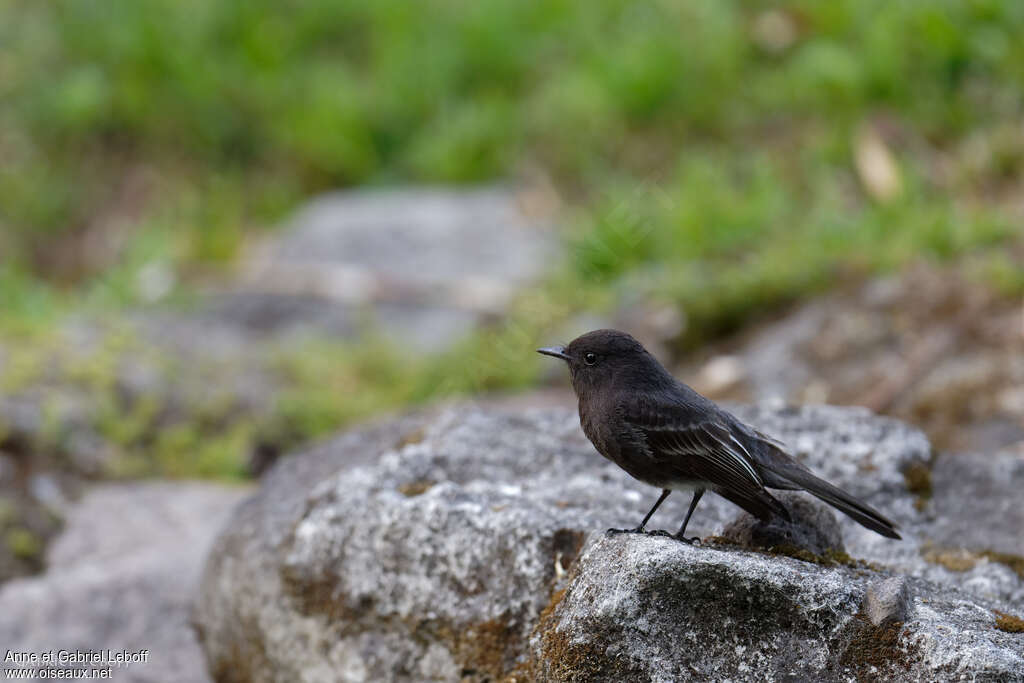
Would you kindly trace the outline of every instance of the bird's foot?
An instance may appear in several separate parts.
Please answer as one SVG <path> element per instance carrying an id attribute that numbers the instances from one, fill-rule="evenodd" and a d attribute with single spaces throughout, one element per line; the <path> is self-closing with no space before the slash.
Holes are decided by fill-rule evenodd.
<path id="1" fill-rule="evenodd" d="M 635 527 L 637 528 L 623 529 L 610 528 L 606 531 L 606 535 L 613 536 L 623 534 L 638 534 L 670 538 L 674 538 L 676 537 L 669 532 L 664 530 L 647 530 L 643 527 Z"/>
<path id="2" fill-rule="evenodd" d="M 689 545 L 703 545 L 700 537 L 695 536 L 690 538 L 680 535 L 672 535 L 672 538 Z"/>

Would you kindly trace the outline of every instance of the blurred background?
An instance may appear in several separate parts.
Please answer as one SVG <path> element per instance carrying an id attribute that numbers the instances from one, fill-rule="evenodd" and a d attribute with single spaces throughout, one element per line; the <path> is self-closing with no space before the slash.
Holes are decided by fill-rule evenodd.
<path id="1" fill-rule="evenodd" d="M 532 351 L 601 325 L 630 330 L 693 385 L 719 399 L 861 404 L 924 428 L 938 449 L 965 451 L 1024 448 L 1024 6 L 1011 0 L 948 2 L 624 2 L 612 0 L 417 2 L 118 0 L 0 1 L 0 579 L 38 571 L 72 501 L 92 482 L 146 478 L 254 480 L 280 455 L 359 420 L 465 395 L 534 404 L 568 401 L 565 372 Z"/>

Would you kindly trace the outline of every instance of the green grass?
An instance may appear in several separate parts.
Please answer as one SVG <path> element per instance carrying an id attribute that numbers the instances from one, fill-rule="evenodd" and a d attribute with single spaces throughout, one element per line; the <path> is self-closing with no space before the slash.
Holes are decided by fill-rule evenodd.
<path id="1" fill-rule="evenodd" d="M 0 414 L 0 444 L 10 436 L 19 452 L 44 454 L 47 461 L 74 470 L 70 449 L 73 436 L 83 431 L 97 435 L 112 453 L 98 477 L 197 476 L 236 479 L 246 477 L 246 457 L 260 444 L 282 452 L 334 432 L 339 426 L 404 406 L 414 406 L 445 397 L 525 387 L 536 381 L 539 366 L 531 362 L 539 327 L 549 324 L 561 312 L 542 302 L 521 301 L 516 319 L 528 319 L 537 327 L 523 326 L 511 320 L 491 330 L 477 334 L 440 355 L 431 357 L 411 355 L 385 338 L 371 338 L 360 343 L 320 340 L 282 344 L 254 344 L 240 351 L 236 362 L 198 365 L 193 358 L 164 355 L 149 341 L 114 321 L 98 327 L 88 348 L 80 348 L 45 326 L 17 328 L 0 323 L 3 345 L 0 349 L 0 395 L 20 396 L 44 389 L 40 424 L 33 430 L 13 433 Z M 238 378 L 257 375 L 267 379 L 266 405 L 251 406 L 232 392 Z M 145 367 L 153 378 L 141 389 L 129 389 L 121 383 L 121 363 Z"/>
<path id="2" fill-rule="evenodd" d="M 875 110 L 890 112 L 940 151 L 971 131 L 1019 116 L 1024 75 L 1024 11 L 1015 1 L 782 3 L 796 34 L 793 43 L 777 54 L 751 38 L 765 4 L 754 2 L 636 4 L 616 1 L 531 3 L 497 0 L 467 5 L 442 1 L 351 4 L 312 0 L 285 5 L 264 0 L 210 2 L 60 0 L 52 3 L 1 0 L 0 42 L 6 46 L 0 89 L 4 157 L 0 186 L 5 251 L 39 272 L 82 273 L 53 246 L 123 212 L 144 228 L 158 211 L 168 232 L 185 231 L 183 259 L 229 259 L 246 229 L 275 219 L 298 199 L 322 188 L 401 181 L 471 182 L 505 177 L 534 166 L 546 169 L 569 195 L 587 203 L 606 188 L 610 174 L 633 181 L 672 171 L 699 146 L 713 145 L 725 157 L 743 156 L 753 146 L 784 160 L 798 183 L 848 162 L 849 129 Z M 1020 174 L 1020 141 L 1014 153 L 981 172 Z"/>
<path id="3" fill-rule="evenodd" d="M 981 252 L 978 273 L 1010 296 L 1024 290 L 1018 255 L 997 248 L 1021 236 L 1012 208 L 1024 179 L 1024 5 L 1012 0 L 902 1 L 637 3 L 609 0 L 341 3 L 332 1 L 58 0 L 46 3 L 0 0 L 0 327 L 6 335 L 45 334 L 69 311 L 112 312 L 140 302 L 139 272 L 156 266 L 176 275 L 178 297 L 213 267 L 230 262 L 249 237 L 273 225 L 303 198 L 328 188 L 422 182 L 550 181 L 565 204 L 567 257 L 547 282 L 524 295 L 507 321 L 437 358 L 411 360 L 384 344 L 307 349 L 272 361 L 289 380 L 267 425 L 191 417 L 153 441 L 159 454 L 202 449 L 201 463 L 162 467 L 211 473 L 237 471 L 238 451 L 268 429 L 301 441 L 375 412 L 448 395 L 527 386 L 536 379 L 537 366 L 509 361 L 578 311 L 607 308 L 636 293 L 682 306 L 688 326 L 675 342 L 680 350 L 738 327 L 757 315 L 846 279 L 898 267 L 917 258 L 958 259 Z M 858 136 L 867 126 L 880 131 L 895 161 L 903 191 L 883 202 L 866 193 L 854 169 Z M 152 406 L 122 416 L 112 403 L 102 428 L 114 441 L 151 446 Z M 35 366 L 27 359 L 10 372 L 30 375 Z"/>
<path id="4" fill-rule="evenodd" d="M 958 201 L 913 180 L 902 197 L 882 205 L 867 201 L 850 202 L 844 194 L 842 168 L 823 169 L 817 177 L 793 179 L 779 160 L 754 152 L 748 158 L 710 154 L 688 156 L 668 179 L 656 185 L 630 186 L 614 191 L 578 228 L 571 252 L 574 273 L 584 287 L 624 288 L 678 303 L 688 315 L 688 327 L 677 341 L 684 348 L 734 329 L 759 314 L 851 278 L 888 270 L 917 259 L 950 260 L 986 249 L 983 275 L 1006 292 L 1012 294 L 1024 268 L 1006 252 L 989 249 L 1020 235 L 1020 229 L 1000 207 L 973 200 Z"/>

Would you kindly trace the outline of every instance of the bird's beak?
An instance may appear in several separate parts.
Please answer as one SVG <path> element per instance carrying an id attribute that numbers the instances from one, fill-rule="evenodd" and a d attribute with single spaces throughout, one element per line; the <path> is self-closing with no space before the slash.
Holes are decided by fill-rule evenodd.
<path id="1" fill-rule="evenodd" d="M 565 348 L 562 346 L 553 346 L 551 347 L 540 348 L 536 351 L 541 354 L 563 359 L 567 361 L 571 359 L 565 352 Z"/>

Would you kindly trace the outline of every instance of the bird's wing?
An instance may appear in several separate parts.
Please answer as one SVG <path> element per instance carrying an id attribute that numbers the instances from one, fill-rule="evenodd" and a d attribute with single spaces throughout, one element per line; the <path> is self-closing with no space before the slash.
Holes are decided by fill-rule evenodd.
<path id="1" fill-rule="evenodd" d="M 738 432 L 735 436 L 747 446 L 747 450 L 753 457 L 756 468 L 766 487 L 788 490 L 800 489 L 800 486 L 791 481 L 793 473 L 810 473 L 806 467 L 788 453 L 784 444 L 778 439 L 736 420 L 735 425 Z"/>
<path id="2" fill-rule="evenodd" d="M 704 480 L 715 486 L 727 489 L 752 498 L 759 498 L 764 491 L 763 482 L 746 447 L 724 421 L 717 420 L 715 414 L 696 419 L 683 407 L 674 404 L 627 401 L 622 406 L 622 416 L 626 423 L 643 437 L 647 445 L 650 457 L 660 465 L 673 471 L 682 480 Z"/>

